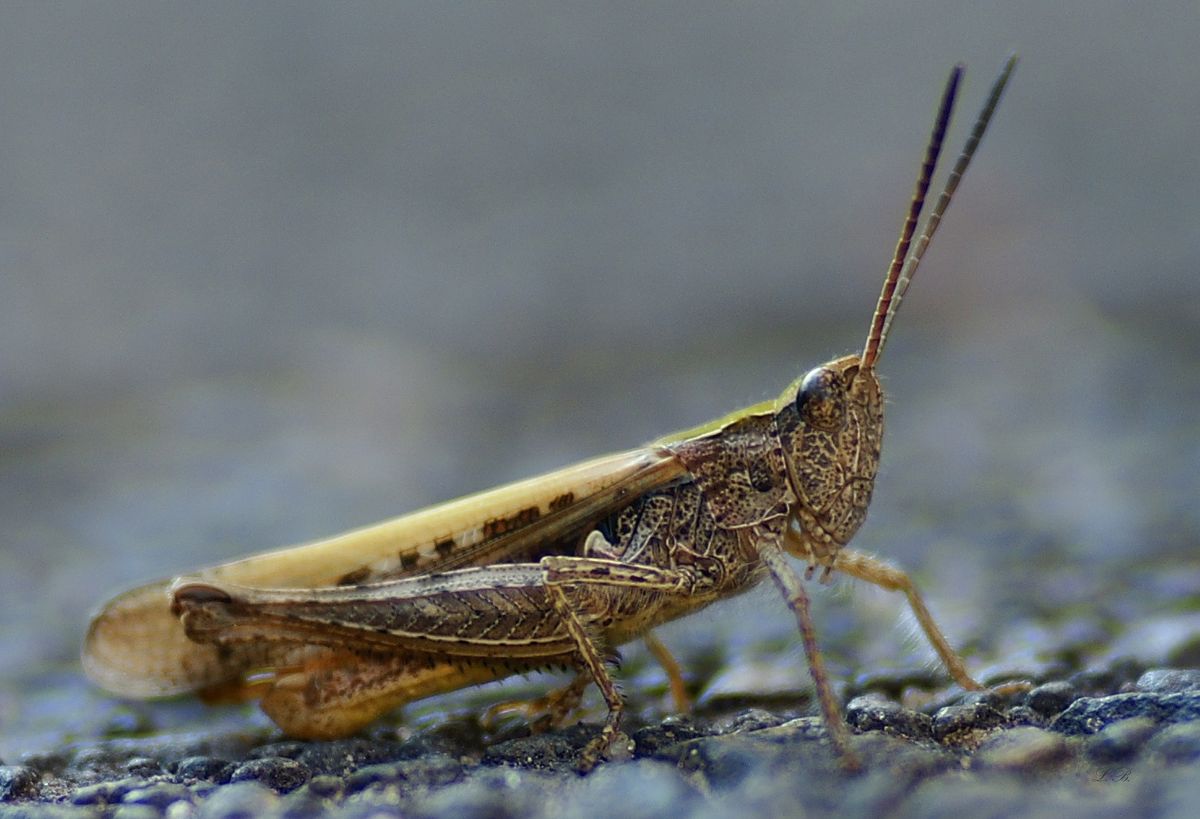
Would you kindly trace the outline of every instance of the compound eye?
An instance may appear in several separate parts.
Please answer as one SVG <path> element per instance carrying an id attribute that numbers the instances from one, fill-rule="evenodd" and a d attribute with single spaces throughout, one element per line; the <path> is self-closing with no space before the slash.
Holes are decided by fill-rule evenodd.
<path id="1" fill-rule="evenodd" d="M 807 426 L 823 430 L 834 430 L 841 427 L 845 413 L 845 388 L 840 377 L 833 370 L 818 368 L 809 372 L 802 382 L 796 398 L 796 408 L 801 418 Z"/>

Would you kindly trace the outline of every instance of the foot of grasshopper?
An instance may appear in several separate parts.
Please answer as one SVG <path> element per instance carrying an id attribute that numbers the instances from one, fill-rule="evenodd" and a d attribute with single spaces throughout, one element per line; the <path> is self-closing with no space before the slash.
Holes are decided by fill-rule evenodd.
<path id="1" fill-rule="evenodd" d="M 617 737 L 624 710 L 624 703 L 616 684 L 609 672 L 593 637 L 589 635 L 563 587 L 556 584 L 548 586 L 553 607 L 575 644 L 584 669 L 598 688 L 608 709 L 608 715 L 599 735 L 585 746 L 578 764 L 581 773 L 589 772 Z"/>
<path id="2" fill-rule="evenodd" d="M 481 718 L 482 725 L 490 729 L 503 714 L 518 713 L 524 717 L 534 732 L 543 728 L 557 728 L 564 724 L 567 718 L 579 708 L 584 693 L 591 680 L 590 674 L 581 671 L 565 686 L 536 699 L 501 702 L 488 707 Z"/>
<path id="3" fill-rule="evenodd" d="M 554 728 L 562 726 L 573 712 L 578 709 L 591 678 L 587 672 L 580 672 L 570 683 L 543 696 L 530 700 L 520 700 L 498 703 L 487 708 L 481 720 L 485 726 L 492 726 L 500 716 L 510 713 L 517 713 L 523 716 L 536 731 L 539 726 Z M 690 713 L 693 706 L 681 666 L 668 649 L 651 631 L 642 636 L 643 643 L 650 654 L 660 664 L 666 677 L 674 711 L 678 713 Z"/>
<path id="4" fill-rule="evenodd" d="M 289 734 L 302 738 L 343 737 L 404 702 L 540 668 L 568 665 L 597 685 L 610 712 L 601 731 L 582 753 L 581 768 L 591 768 L 618 735 L 623 703 L 603 651 L 645 635 L 652 628 L 750 588 L 769 574 L 796 616 L 830 741 L 848 768 L 859 765 L 821 658 L 802 580 L 784 553 L 822 570 L 822 581 L 834 570 L 905 594 L 919 623 L 954 680 L 967 689 L 980 688 L 946 640 L 906 573 L 846 547 L 866 517 L 880 457 L 885 400 L 876 370 L 896 312 L 984 132 L 1016 62 L 1014 56 L 998 78 L 920 234 L 913 242 L 963 70 L 956 66 L 947 83 L 914 193 L 861 353 L 834 359 L 791 383 L 779 397 L 673 437 L 304 546 L 266 553 L 203 570 L 192 577 L 154 583 L 118 596 L 94 619 L 85 642 L 84 664 L 92 677 L 115 692 L 146 697 L 202 691 L 263 696 L 263 709 Z M 664 662 L 678 701 L 687 694 L 672 663 Z"/>

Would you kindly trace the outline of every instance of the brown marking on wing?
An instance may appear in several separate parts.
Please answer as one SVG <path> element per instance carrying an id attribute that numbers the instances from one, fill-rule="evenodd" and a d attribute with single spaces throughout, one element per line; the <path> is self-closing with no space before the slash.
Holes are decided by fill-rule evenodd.
<path id="1" fill-rule="evenodd" d="M 482 528 L 484 539 L 489 540 L 523 528 L 537 520 L 541 517 L 541 512 L 537 505 L 521 509 L 513 515 L 494 518 L 486 521 Z"/>
<path id="2" fill-rule="evenodd" d="M 335 585 L 342 586 L 348 586 L 357 585 L 364 582 L 370 577 L 371 573 L 370 569 L 364 566 L 347 573 L 337 580 Z"/>

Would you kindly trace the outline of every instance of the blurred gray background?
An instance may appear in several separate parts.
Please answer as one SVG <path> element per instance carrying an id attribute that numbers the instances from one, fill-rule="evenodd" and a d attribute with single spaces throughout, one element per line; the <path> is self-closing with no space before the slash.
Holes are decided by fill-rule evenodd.
<path id="1" fill-rule="evenodd" d="M 1199 595 L 1200 325 L 1200 17 L 1194 3 L 800 3 L 206 4 L 13 2 L 0 7 L 0 756 L 33 748 L 66 731 L 56 720 L 82 702 L 76 655 L 88 612 L 112 591 L 159 575 L 348 528 L 659 436 L 773 395 L 811 365 L 860 348 L 947 72 L 956 60 L 971 65 L 949 149 L 958 150 L 986 88 L 1012 49 L 1023 57 L 1009 92 L 912 291 L 882 365 L 891 400 L 885 460 L 870 520 L 855 543 L 911 568 L 955 641 L 972 649 L 975 667 L 1031 653 L 1063 610 L 1079 611 L 1117 646 L 1140 620 L 1188 630 Z M 861 588 L 848 596 L 817 594 L 837 674 L 862 673 L 882 663 L 926 662 L 927 648 L 908 637 L 902 600 Z M 786 611 L 766 594 L 704 615 L 669 635 L 684 655 L 754 619 L 785 642 L 788 672 L 806 678 Z"/>

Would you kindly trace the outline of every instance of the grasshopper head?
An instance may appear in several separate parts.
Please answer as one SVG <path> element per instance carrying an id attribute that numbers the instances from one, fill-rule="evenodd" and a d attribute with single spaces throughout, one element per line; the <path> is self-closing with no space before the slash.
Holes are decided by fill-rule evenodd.
<path id="1" fill-rule="evenodd" d="M 850 355 L 815 368 L 787 388 L 776 404 L 776 418 L 789 478 L 798 501 L 793 508 L 794 523 L 798 524 L 809 551 L 804 557 L 830 557 L 855 534 L 865 518 L 879 462 L 883 425 L 883 395 L 874 370 L 862 368 L 860 356 Z"/>
<path id="2" fill-rule="evenodd" d="M 872 319 L 862 356 L 846 356 L 814 369 L 787 389 L 776 404 L 776 416 L 789 478 L 798 501 L 792 507 L 791 529 L 799 531 L 799 538 L 788 538 L 789 552 L 829 567 L 839 548 L 853 536 L 865 518 L 878 465 L 883 427 L 883 395 L 874 369 L 883 351 L 892 321 L 923 256 L 980 141 L 1017 61 L 1013 54 L 995 83 L 966 143 L 915 244 L 911 244 L 944 139 L 963 69 L 956 67 L 947 83 L 907 215 Z"/>

